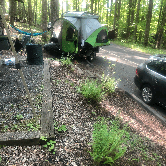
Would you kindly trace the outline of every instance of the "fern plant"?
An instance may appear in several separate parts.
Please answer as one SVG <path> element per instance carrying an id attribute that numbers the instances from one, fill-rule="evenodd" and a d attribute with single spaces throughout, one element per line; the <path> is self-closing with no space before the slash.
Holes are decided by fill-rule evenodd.
<path id="1" fill-rule="evenodd" d="M 97 121 L 94 125 L 94 129 L 92 137 L 93 138 L 92 147 L 92 152 L 89 152 L 90 154 L 93 158 L 96 163 L 104 162 L 104 164 L 109 164 L 111 165 L 116 160 L 122 156 L 123 156 L 126 151 L 126 146 L 124 146 L 124 143 L 126 143 L 126 138 L 123 137 L 126 135 L 128 135 L 128 133 L 125 129 L 121 130 L 119 128 L 117 121 L 112 122 L 112 123 L 111 127 L 108 127 L 107 122 L 103 117 L 99 117 L 100 121 Z"/>

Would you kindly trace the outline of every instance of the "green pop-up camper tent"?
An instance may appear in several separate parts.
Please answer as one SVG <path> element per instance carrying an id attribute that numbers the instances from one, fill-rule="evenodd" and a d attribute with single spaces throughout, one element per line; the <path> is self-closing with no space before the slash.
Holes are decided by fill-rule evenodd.
<path id="1" fill-rule="evenodd" d="M 107 27 L 101 25 L 98 20 L 99 16 L 85 12 L 67 12 L 63 14 L 62 13 L 62 18 L 59 19 L 54 23 L 53 28 L 53 38 L 56 39 L 59 46 L 59 49 L 63 52 L 70 53 L 73 55 L 86 56 L 91 62 L 94 57 L 95 57 L 97 52 L 99 52 L 99 46 L 108 45 L 110 44 L 108 40 L 108 34 Z"/>

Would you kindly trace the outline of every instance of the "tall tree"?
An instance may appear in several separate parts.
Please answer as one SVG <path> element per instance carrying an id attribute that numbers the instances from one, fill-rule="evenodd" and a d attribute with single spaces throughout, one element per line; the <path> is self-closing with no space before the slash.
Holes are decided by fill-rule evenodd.
<path id="1" fill-rule="evenodd" d="M 91 13 L 93 13 L 93 8 L 94 0 L 91 0 Z"/>
<path id="2" fill-rule="evenodd" d="M 32 24 L 32 23 L 33 17 L 32 19 L 33 16 L 32 11 L 32 7 L 31 0 L 28 0 L 28 22 L 30 27 Z"/>
<path id="3" fill-rule="evenodd" d="M 59 18 L 59 0 L 51 0 L 51 24 L 53 25 L 55 21 L 55 20 Z"/>
<path id="4" fill-rule="evenodd" d="M 10 20 L 10 24 L 14 26 L 14 20 L 16 12 L 16 1 L 14 0 L 9 0 L 9 4 L 10 8 L 9 10 Z"/>
<path id="5" fill-rule="evenodd" d="M 166 24 L 166 2 L 165 0 L 161 0 L 161 2 L 160 7 L 161 5 L 160 10 L 159 18 L 158 22 L 157 29 L 156 37 L 157 35 L 156 48 L 161 48 L 162 44 L 163 35 L 164 31 L 164 27 Z"/>
<path id="6" fill-rule="evenodd" d="M 128 6 L 127 17 L 127 30 L 126 37 L 128 38 L 130 36 L 130 32 L 131 20 L 132 4 L 132 0 L 129 0 Z"/>
<path id="7" fill-rule="evenodd" d="M 135 23 L 134 36 L 133 38 L 136 43 L 137 41 L 137 25 L 139 22 L 139 18 L 140 4 L 141 0 L 138 0 L 137 5 L 137 10 Z"/>
<path id="8" fill-rule="evenodd" d="M 0 0 L 0 5 L 3 9 L 3 10 L 6 14 L 5 2 L 5 0 Z"/>
<path id="9" fill-rule="evenodd" d="M 153 0 L 149 0 L 149 5 L 148 12 L 146 18 L 146 25 L 145 32 L 144 41 L 144 45 L 147 46 L 148 44 L 148 40 L 149 36 L 150 26 L 152 15 L 153 4 Z"/>
<path id="10" fill-rule="evenodd" d="M 114 19 L 114 22 L 113 29 L 116 29 L 116 34 L 117 32 L 117 30 L 119 26 L 120 10 L 121 8 L 121 0 L 116 0 L 115 5 Z"/>
<path id="11" fill-rule="evenodd" d="M 42 30 L 45 31 L 47 30 L 47 0 L 42 0 Z M 42 36 L 42 38 L 44 42 L 48 40 L 47 39 L 46 33 L 43 33 Z"/>

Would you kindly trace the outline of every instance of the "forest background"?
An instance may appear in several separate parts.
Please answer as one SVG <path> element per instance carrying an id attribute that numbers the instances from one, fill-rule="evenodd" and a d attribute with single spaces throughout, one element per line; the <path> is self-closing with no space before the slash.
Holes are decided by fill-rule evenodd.
<path id="1" fill-rule="evenodd" d="M 4 0 L 0 0 L 0 5 L 2 5 L 6 14 L 9 14 L 9 23 L 14 26 L 16 22 L 20 22 L 28 24 L 30 28 L 31 26 L 40 27 L 42 31 L 47 31 L 48 22 L 52 22 L 52 26 L 56 20 L 61 17 L 61 14 L 67 11 L 85 11 L 99 15 L 99 21 L 107 26 L 109 30 L 114 30 L 117 38 L 119 40 L 122 42 L 132 42 L 140 44 L 144 46 L 150 46 L 153 48 L 166 48 L 166 0 L 64 0 Z M 43 33 L 43 39 L 47 40 L 47 33 Z"/>

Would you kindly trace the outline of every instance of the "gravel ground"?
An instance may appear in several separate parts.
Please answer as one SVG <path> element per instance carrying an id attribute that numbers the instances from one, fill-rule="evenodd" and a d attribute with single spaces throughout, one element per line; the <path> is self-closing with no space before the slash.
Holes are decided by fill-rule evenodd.
<path id="1" fill-rule="evenodd" d="M 97 105 L 89 104 L 80 94 L 76 93 L 76 87 L 80 81 L 86 78 L 86 76 L 79 76 L 76 72 L 66 68 L 57 65 L 56 61 L 51 61 L 50 69 L 52 89 L 54 122 L 57 122 L 58 126 L 66 125 L 67 131 L 61 133 L 55 130 L 55 154 L 53 154 L 41 145 L 27 146 L 8 146 L 0 148 L 0 155 L 2 159 L 0 165 L 17 166 L 54 166 L 87 166 L 96 165 L 87 151 L 92 149 L 89 144 L 92 140 L 93 125 L 96 121 L 98 116 L 108 117 L 112 120 L 117 115 L 119 110 L 124 114 L 124 121 L 131 121 L 133 127 L 129 131 L 131 135 L 131 138 L 128 143 L 129 145 L 132 141 L 132 147 L 128 147 L 124 157 L 117 161 L 114 165 L 130 166 L 131 165 L 141 166 L 146 165 L 162 165 L 166 164 L 166 151 L 164 146 L 166 142 L 164 134 L 165 127 L 153 117 L 151 116 L 134 101 L 126 96 L 123 92 L 116 92 L 106 98 L 101 104 Z M 152 132 L 151 126 L 145 125 L 143 124 L 150 121 L 148 119 L 155 119 L 160 129 L 160 136 L 155 130 L 154 134 L 159 135 L 159 142 L 155 144 L 151 140 L 147 140 L 142 134 L 146 131 Z M 135 133 L 140 135 L 142 139 L 135 143 L 136 138 Z M 137 125 L 137 119 L 141 125 L 143 130 L 142 133 L 135 127 L 138 126 L 140 130 L 142 128 Z M 145 114 L 147 119 L 144 118 L 145 122 L 137 117 L 137 112 L 142 118 Z M 129 117 L 130 116 L 134 119 L 126 120 L 125 118 Z M 160 145 L 160 140 L 164 140 L 164 144 Z M 150 156 L 154 158 L 154 160 L 149 160 Z M 144 156 L 144 150 L 148 152 Z M 157 153 L 157 157 L 155 157 L 153 153 Z M 153 124 L 157 124 L 154 120 Z M 101 73 L 102 67 L 100 71 Z"/>
<path id="2" fill-rule="evenodd" d="M 6 126 L 6 131 L 13 131 L 18 129 L 14 128 L 12 129 L 13 124 L 17 124 L 18 122 L 18 118 L 16 118 L 16 115 L 22 115 L 22 119 L 23 121 L 27 119 L 32 119 L 33 117 L 32 109 L 28 100 L 28 99 L 20 74 L 16 68 L 15 70 L 15 66 L 12 66 L 0 65 L 0 120 L 1 124 L 3 122 L 4 126 Z M 21 66 L 25 79 L 28 88 L 32 98 L 37 116 L 40 116 L 41 112 L 41 102 L 39 101 L 34 101 L 42 95 L 42 91 L 43 69 L 44 65 L 28 65 L 26 61 L 26 57 L 24 56 L 19 56 L 19 58 Z M 7 52 L 3 51 L 4 52 L 1 56 L 0 54 L 1 60 L 2 60 L 6 58 L 10 58 L 13 57 L 8 50 L 8 55 Z M 0 132 L 3 132 L 3 129 L 1 129 Z"/>

